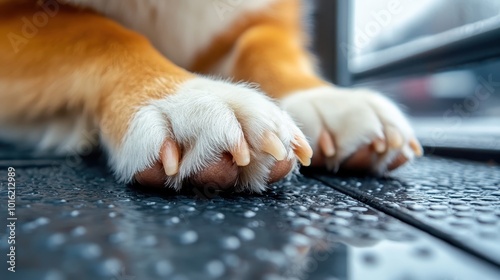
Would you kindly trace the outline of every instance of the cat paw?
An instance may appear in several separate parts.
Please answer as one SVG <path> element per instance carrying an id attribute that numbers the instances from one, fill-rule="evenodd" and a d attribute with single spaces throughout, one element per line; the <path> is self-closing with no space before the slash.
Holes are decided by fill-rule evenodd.
<path id="1" fill-rule="evenodd" d="M 294 118 L 310 141 L 314 154 L 312 166 L 324 166 L 333 171 L 344 170 L 370 172 L 380 175 L 387 171 L 395 169 L 416 157 L 421 156 L 423 151 L 407 119 L 394 103 L 380 94 L 366 89 L 344 89 L 332 87 L 322 87 L 295 93 L 282 100 L 282 107 Z"/>
<path id="2" fill-rule="evenodd" d="M 127 133 L 118 148 L 111 150 L 111 165 L 120 180 L 124 182 L 130 182 L 134 180 L 143 185 L 158 186 L 169 186 L 179 190 L 186 183 L 194 186 L 221 189 L 233 188 L 238 191 L 245 190 L 260 192 L 266 188 L 267 184 L 281 179 L 291 172 L 297 166 L 296 157 L 305 165 L 310 164 L 312 151 L 303 134 L 288 115 L 267 97 L 256 90 L 244 84 L 234 84 L 202 78 L 194 78 L 181 85 L 175 93 L 158 100 L 154 100 L 139 109 L 130 122 Z"/>

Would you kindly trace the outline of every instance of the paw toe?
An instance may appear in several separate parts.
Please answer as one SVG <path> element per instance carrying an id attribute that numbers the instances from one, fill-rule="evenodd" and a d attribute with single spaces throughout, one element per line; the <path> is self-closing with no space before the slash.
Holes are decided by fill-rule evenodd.
<path id="1" fill-rule="evenodd" d="M 374 150 L 372 145 L 365 145 L 357 150 L 356 152 L 343 163 L 341 168 L 351 170 L 362 171 L 366 172 L 370 171 L 373 165 L 374 161 L 373 156 L 374 158 Z"/>
<path id="2" fill-rule="evenodd" d="M 201 171 L 192 176 L 189 181 L 193 186 L 200 187 L 208 187 L 213 188 L 217 190 L 226 190 L 232 187 L 236 184 L 238 176 L 238 167 L 230 154 L 224 154 L 219 161 L 207 167 Z"/>
<path id="3" fill-rule="evenodd" d="M 155 165 L 143 171 L 136 174 L 135 177 L 136 182 L 140 184 L 140 185 L 158 188 L 163 187 L 165 183 L 166 179 L 166 175 L 162 164 L 160 163 L 156 163 Z"/>
<path id="4" fill-rule="evenodd" d="M 296 162 L 294 161 L 296 160 L 283 160 L 281 161 L 277 161 L 274 166 L 271 170 L 268 179 L 268 183 L 273 183 L 278 181 L 285 177 L 288 173 L 289 174 L 294 167 Z"/>

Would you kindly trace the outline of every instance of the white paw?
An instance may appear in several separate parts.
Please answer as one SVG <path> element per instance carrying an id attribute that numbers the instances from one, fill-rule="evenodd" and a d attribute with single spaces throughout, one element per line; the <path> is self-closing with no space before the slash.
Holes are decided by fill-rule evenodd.
<path id="1" fill-rule="evenodd" d="M 282 100 L 282 106 L 297 122 L 304 133 L 309 139 L 314 151 L 313 165 L 326 165 L 328 169 L 336 171 L 340 168 L 344 169 L 365 170 L 380 174 L 386 171 L 391 170 L 422 154 L 421 146 L 415 138 L 414 133 L 406 118 L 393 102 L 378 93 L 364 89 L 346 89 L 336 88 L 332 86 L 313 89 L 295 93 Z"/>
<path id="2" fill-rule="evenodd" d="M 180 189 L 185 182 L 224 188 L 234 187 L 238 190 L 245 189 L 256 192 L 263 191 L 269 181 L 276 181 L 291 172 L 296 165 L 295 155 L 307 164 L 310 160 L 312 152 L 304 136 L 287 114 L 268 98 L 254 89 L 244 84 L 234 84 L 202 78 L 195 78 L 181 85 L 177 92 L 162 99 L 152 101 L 147 105 L 139 109 L 129 125 L 127 133 L 119 147 L 110 151 L 112 167 L 121 181 L 130 182 L 135 177 L 140 183 L 156 185 L 160 184 Z"/>

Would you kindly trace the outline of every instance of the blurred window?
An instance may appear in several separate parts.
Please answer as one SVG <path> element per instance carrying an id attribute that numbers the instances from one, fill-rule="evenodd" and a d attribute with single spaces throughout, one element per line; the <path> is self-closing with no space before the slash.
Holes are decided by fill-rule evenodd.
<path id="1" fill-rule="evenodd" d="M 500 0 L 353 0 L 348 7 L 348 34 L 344 44 L 342 40 L 338 43 L 347 60 L 345 72 L 349 73 L 351 84 L 369 86 L 385 92 L 408 107 L 409 112 L 415 116 L 443 116 L 449 119 L 455 114 L 464 118 L 481 117 L 500 118 Z"/>

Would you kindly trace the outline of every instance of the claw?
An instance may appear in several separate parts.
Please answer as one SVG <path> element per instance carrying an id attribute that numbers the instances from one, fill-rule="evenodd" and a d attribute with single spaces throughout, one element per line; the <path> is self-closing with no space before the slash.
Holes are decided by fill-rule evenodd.
<path id="1" fill-rule="evenodd" d="M 323 153 L 326 157 L 334 157 L 336 152 L 333 140 L 329 133 L 327 131 L 323 130 L 320 135 L 319 140 L 319 145 Z"/>
<path id="2" fill-rule="evenodd" d="M 398 149 L 402 147 L 403 143 L 403 138 L 400 132 L 395 129 L 396 128 L 391 127 L 387 127 L 386 130 L 386 136 L 389 147 L 396 149 Z"/>
<path id="3" fill-rule="evenodd" d="M 295 139 L 296 145 L 294 145 L 294 151 L 297 157 L 303 166 L 308 166 L 311 164 L 311 160 L 313 153 L 312 149 L 308 143 L 303 137 L 299 136 L 295 136 Z"/>
<path id="4" fill-rule="evenodd" d="M 238 166 L 247 166 L 250 162 L 250 153 L 248 145 L 246 141 L 243 138 L 236 150 L 232 151 L 231 154 L 232 155 L 234 160 Z"/>
<path id="5" fill-rule="evenodd" d="M 375 151 L 379 154 L 381 154 L 385 152 L 387 148 L 386 140 L 382 138 L 378 138 L 373 141 L 372 145 Z"/>
<path id="6" fill-rule="evenodd" d="M 164 143 L 160 155 L 164 170 L 166 175 L 168 176 L 172 176 L 178 173 L 179 169 L 179 162 L 180 156 L 179 149 L 177 145 L 173 140 L 167 139 Z"/>
<path id="7" fill-rule="evenodd" d="M 423 150 L 420 144 L 417 139 L 414 138 L 410 140 L 409 144 L 414 153 L 416 157 L 420 157 L 423 156 Z"/>
<path id="8" fill-rule="evenodd" d="M 278 136 L 273 133 L 266 133 L 262 147 L 262 150 L 267 153 L 273 156 L 276 160 L 281 161 L 285 159 L 287 154 L 286 148 L 284 146 L 282 142 L 278 137 Z"/>

